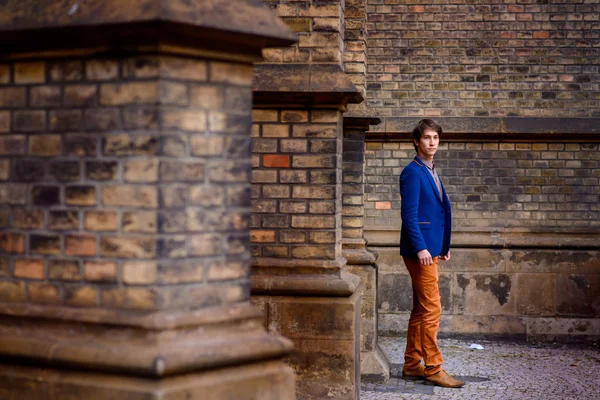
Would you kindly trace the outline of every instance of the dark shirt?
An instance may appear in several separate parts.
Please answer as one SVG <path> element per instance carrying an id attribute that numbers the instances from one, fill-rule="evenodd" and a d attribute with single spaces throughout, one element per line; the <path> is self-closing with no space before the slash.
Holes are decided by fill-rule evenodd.
<path id="1" fill-rule="evenodd" d="M 427 168 L 434 180 L 436 184 L 439 193 L 440 199 L 442 199 L 443 201 L 442 194 L 442 188 L 440 179 L 435 169 L 435 167 L 434 163 L 429 161 L 425 160 L 419 156 L 416 157 L 427 167 Z"/>

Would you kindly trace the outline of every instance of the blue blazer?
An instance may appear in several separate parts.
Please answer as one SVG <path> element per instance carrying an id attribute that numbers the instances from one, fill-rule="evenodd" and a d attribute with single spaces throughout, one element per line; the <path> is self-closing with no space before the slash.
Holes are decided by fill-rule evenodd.
<path id="1" fill-rule="evenodd" d="M 423 249 L 427 249 L 433 257 L 446 255 L 450 251 L 451 228 L 451 205 L 442 184 L 442 198 L 440 198 L 435 182 L 428 169 L 416 156 L 413 161 L 404 168 L 400 176 L 401 212 L 402 223 L 400 243 L 400 255 L 405 256 L 414 256 Z"/>

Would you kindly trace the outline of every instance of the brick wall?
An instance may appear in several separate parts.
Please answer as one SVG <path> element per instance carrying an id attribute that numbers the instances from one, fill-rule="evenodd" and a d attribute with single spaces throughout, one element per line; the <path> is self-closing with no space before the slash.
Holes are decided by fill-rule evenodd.
<path id="1" fill-rule="evenodd" d="M 344 0 L 323 1 L 319 0 L 263 0 L 264 3 L 294 31 L 298 34 L 299 41 L 296 45 L 285 48 L 265 49 L 263 53 L 266 63 L 335 63 L 341 66 L 343 62 L 344 36 Z"/>
<path id="2" fill-rule="evenodd" d="M 253 257 L 305 259 L 326 259 L 333 260 L 341 256 L 341 185 L 341 136 L 338 132 L 341 127 L 341 113 L 334 109 L 292 110 L 262 109 L 253 111 L 252 170 L 252 198 L 251 235 Z"/>
<path id="3" fill-rule="evenodd" d="M 600 154 L 597 143 L 451 143 L 441 143 L 435 162 L 452 204 L 454 230 L 477 228 L 511 228 L 518 227 L 531 229 L 574 228 L 584 228 L 598 229 L 600 225 Z M 412 160 L 415 154 L 412 144 L 404 142 L 368 142 L 366 146 L 365 225 L 367 230 L 385 227 L 400 229 L 400 215 L 399 174 L 404 166 Z"/>
<path id="4" fill-rule="evenodd" d="M 594 1 L 522 2 L 508 4 L 504 1 L 479 0 L 475 1 L 459 0 L 444 5 L 432 0 L 420 0 L 409 4 L 391 0 L 368 0 L 368 104 L 377 110 L 378 116 L 492 116 L 600 117 L 599 67 L 600 63 L 600 4 Z"/>
<path id="5" fill-rule="evenodd" d="M 248 243 L 249 139 L 252 70 L 249 66 L 163 56 L 0 63 L 0 297 L 0 301 L 63 304 L 68 306 L 143 309 L 164 309 L 189 305 L 194 307 L 249 300 Z"/>

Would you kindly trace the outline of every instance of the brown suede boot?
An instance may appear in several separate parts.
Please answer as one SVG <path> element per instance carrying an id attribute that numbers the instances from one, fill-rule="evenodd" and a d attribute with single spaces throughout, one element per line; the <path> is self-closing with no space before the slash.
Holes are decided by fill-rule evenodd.
<path id="1" fill-rule="evenodd" d="M 459 388 L 464 386 L 465 382 L 457 380 L 452 377 L 442 369 L 437 373 L 433 375 L 425 377 L 425 383 L 442 387 L 451 388 Z"/>
<path id="2" fill-rule="evenodd" d="M 408 370 L 403 367 L 402 372 L 402 378 L 406 380 L 415 380 L 424 379 L 425 377 L 424 373 L 426 368 L 422 365 L 418 365 L 420 366 L 416 369 Z"/>

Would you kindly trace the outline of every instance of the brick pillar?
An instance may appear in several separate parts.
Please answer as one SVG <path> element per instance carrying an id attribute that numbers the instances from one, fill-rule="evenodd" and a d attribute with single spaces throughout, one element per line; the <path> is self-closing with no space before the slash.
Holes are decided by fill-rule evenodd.
<path id="1" fill-rule="evenodd" d="M 5 61 L 0 61 L 0 256 L 0 398 L 115 399 L 167 398 L 212 399 L 295 399 L 293 371 L 281 361 L 291 348 L 289 340 L 265 332 L 260 311 L 250 305 L 249 262 L 250 150 L 252 62 L 259 60 L 261 47 L 290 44 L 293 40 L 286 27 L 261 5 L 245 2 L 155 1 L 83 3 L 46 0 L 44 12 L 28 9 L 28 2 L 7 2 L 0 27 L 0 50 Z"/>
<path id="2" fill-rule="evenodd" d="M 359 278 L 347 272 L 346 261 L 342 256 L 342 112 L 349 101 L 361 101 L 361 97 L 338 66 L 261 65 L 256 68 L 253 148 L 251 240 L 253 244 L 252 288 L 254 301 L 265 310 L 265 323 L 268 328 L 292 340 L 297 350 L 288 360 L 297 373 L 297 392 L 300 399 L 358 399 L 360 388 L 360 299 Z"/>
<path id="3" fill-rule="evenodd" d="M 379 118 L 369 117 L 348 116 L 344 118 L 343 169 L 342 253 L 348 262 L 348 270 L 360 277 L 364 288 L 362 295 L 361 314 L 361 376 L 371 381 L 389 381 L 390 367 L 390 361 L 378 345 L 377 318 L 377 266 L 376 262 L 377 254 L 367 248 L 363 230 L 364 224 L 364 200 L 365 134 L 369 129 L 369 125 L 375 125 L 381 122 Z"/>

